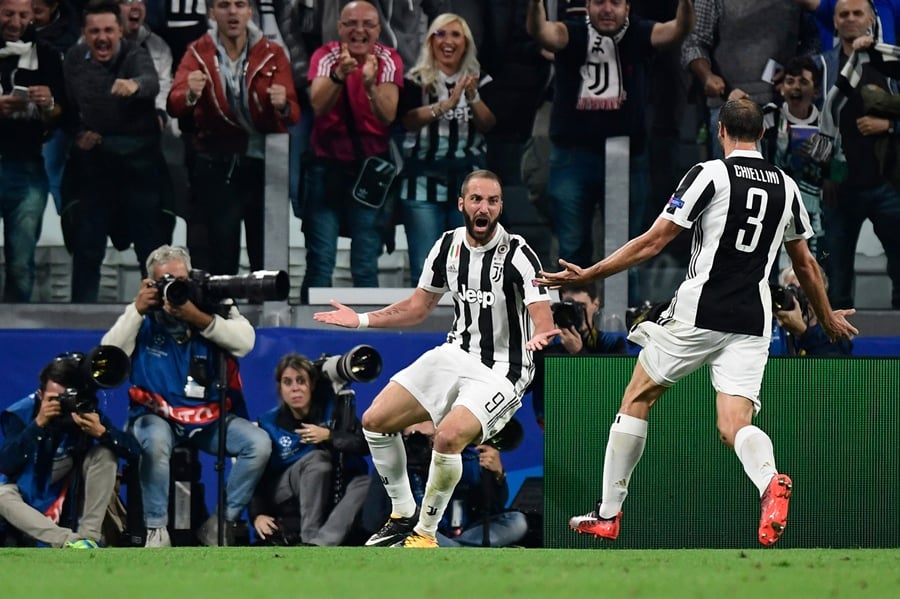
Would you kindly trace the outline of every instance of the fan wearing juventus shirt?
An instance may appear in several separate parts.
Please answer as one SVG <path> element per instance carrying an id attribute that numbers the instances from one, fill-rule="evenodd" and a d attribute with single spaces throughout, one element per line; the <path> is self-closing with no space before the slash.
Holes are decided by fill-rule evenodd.
<path id="1" fill-rule="evenodd" d="M 552 287 L 583 283 L 611 276 L 655 256 L 684 229 L 693 229 L 693 249 L 686 276 L 669 305 L 656 320 L 645 321 L 634 328 L 628 338 L 643 347 L 611 429 L 604 463 L 602 498 L 591 512 L 569 519 L 575 531 L 613 540 L 618 537 L 630 477 L 642 454 L 647 435 L 649 411 L 667 388 L 707 363 L 716 393 L 717 425 L 721 440 L 734 450 L 748 477 L 759 490 L 762 507 L 757 539 L 765 546 L 774 545 L 785 529 L 792 484 L 790 477 L 777 471 L 771 438 L 751 421 L 760 408 L 759 390 L 767 361 L 771 330 L 771 298 L 767 281 L 782 241 L 801 285 L 829 338 L 848 338 L 858 332 L 846 319 L 854 310 L 831 310 L 817 263 L 805 241 L 814 235 L 796 183 L 780 169 L 766 162 L 755 147 L 763 132 L 762 109 L 749 99 L 728 100 L 720 112 L 717 135 L 725 157 L 692 166 L 651 228 L 587 269 L 561 260 L 562 272 L 541 274 L 537 283 Z"/>

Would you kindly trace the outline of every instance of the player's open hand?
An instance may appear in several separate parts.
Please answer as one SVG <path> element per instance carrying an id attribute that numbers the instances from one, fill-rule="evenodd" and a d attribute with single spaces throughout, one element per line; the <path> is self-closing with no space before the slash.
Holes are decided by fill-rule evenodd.
<path id="1" fill-rule="evenodd" d="M 325 312 L 318 312 L 313 314 L 313 320 L 320 322 L 348 328 L 358 328 L 360 322 L 359 315 L 352 309 L 334 300 L 330 300 L 330 304 L 336 310 Z"/>
<path id="2" fill-rule="evenodd" d="M 565 285 L 576 285 L 590 282 L 594 278 L 587 275 L 585 269 L 559 258 L 559 265 L 564 269 L 554 273 L 547 272 L 542 270 L 534 280 L 536 284 L 554 289 L 558 288 Z"/>
<path id="3" fill-rule="evenodd" d="M 530 351 L 538 351 L 543 349 L 549 345 L 557 335 L 561 333 L 560 328 L 555 328 L 548 331 L 542 332 L 536 332 L 532 338 L 526 343 L 526 348 Z"/>
<path id="4" fill-rule="evenodd" d="M 853 336 L 859 333 L 858 329 L 849 322 L 846 317 L 853 315 L 857 311 L 854 309 L 841 309 L 832 311 L 832 318 L 822 321 L 822 326 L 830 340 L 834 341 L 841 338 L 852 339 Z"/>

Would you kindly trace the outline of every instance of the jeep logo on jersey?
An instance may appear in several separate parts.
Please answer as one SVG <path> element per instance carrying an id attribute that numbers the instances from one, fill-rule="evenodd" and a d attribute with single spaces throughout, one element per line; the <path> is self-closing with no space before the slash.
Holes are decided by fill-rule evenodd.
<path id="1" fill-rule="evenodd" d="M 472 289 L 464 286 L 458 294 L 461 300 L 467 303 L 471 303 L 480 304 L 482 308 L 487 308 L 493 305 L 496 300 L 495 296 L 492 292 Z"/>

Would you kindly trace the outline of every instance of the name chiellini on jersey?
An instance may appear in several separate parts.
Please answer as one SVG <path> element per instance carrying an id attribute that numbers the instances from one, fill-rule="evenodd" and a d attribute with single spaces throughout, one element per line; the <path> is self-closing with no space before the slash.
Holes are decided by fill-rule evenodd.
<path id="1" fill-rule="evenodd" d="M 546 288 L 535 286 L 533 280 L 541 269 L 537 256 L 521 236 L 508 233 L 499 223 L 493 238 L 486 246 L 474 247 L 467 243 L 465 226 L 446 232 L 436 242 L 427 257 L 418 286 L 433 293 L 451 292 L 454 305 L 454 320 L 446 341 L 479 358 L 481 362 L 510 381 L 521 394 L 533 378 L 534 367 L 531 352 L 524 346 L 533 333 L 533 326 L 526 306 L 536 301 L 550 301 Z"/>
<path id="2" fill-rule="evenodd" d="M 662 319 L 671 318 L 705 329 L 769 337 L 771 333 L 771 298 L 767 281 L 782 242 L 813 237 L 813 231 L 796 182 L 780 169 L 770 164 L 756 151 L 736 150 L 726 158 L 697 164 L 688 171 L 660 216 L 686 228 L 693 228 L 692 253 L 686 276 Z"/>

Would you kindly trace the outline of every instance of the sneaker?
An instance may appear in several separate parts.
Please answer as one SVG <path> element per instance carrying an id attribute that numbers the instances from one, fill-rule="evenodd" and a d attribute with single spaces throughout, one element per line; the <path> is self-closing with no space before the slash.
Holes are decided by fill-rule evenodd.
<path id="1" fill-rule="evenodd" d="M 172 547 L 171 542 L 167 527 L 162 527 L 160 528 L 148 528 L 144 547 L 155 548 Z"/>
<path id="2" fill-rule="evenodd" d="M 765 546 L 771 546 L 780 538 L 787 524 L 787 520 L 789 499 L 792 492 L 792 481 L 790 477 L 784 474 L 776 474 L 770 481 L 768 486 L 761 499 L 761 513 L 758 534 L 759 542 Z"/>
<path id="3" fill-rule="evenodd" d="M 620 511 L 613 519 L 606 519 L 600 518 L 597 509 L 587 514 L 570 518 L 569 522 L 569 526 L 580 534 L 584 533 L 591 534 L 596 538 L 600 537 L 611 540 L 617 539 L 620 528 L 620 523 L 624 513 Z"/>
<path id="4" fill-rule="evenodd" d="M 84 538 L 86 539 L 79 539 L 72 541 L 68 542 L 63 546 L 66 548 L 91 549 L 99 549 L 99 545 L 95 540 Z"/>
<path id="5" fill-rule="evenodd" d="M 438 543 L 435 537 L 420 534 L 416 532 L 412 532 L 411 534 L 407 535 L 400 546 L 404 548 L 414 548 L 425 549 L 438 548 Z"/>
<path id="6" fill-rule="evenodd" d="M 409 517 L 399 517 L 391 516 L 384 526 L 366 541 L 365 546 L 394 546 L 403 542 L 405 537 L 411 533 L 418 520 L 418 508 L 415 513 Z"/>
<path id="7" fill-rule="evenodd" d="M 202 545 L 209 546 L 218 546 L 218 516 L 213 514 L 201 525 L 197 531 L 197 539 Z M 225 532 L 223 540 L 225 546 L 235 546 L 235 531 L 237 527 L 237 523 L 233 521 L 225 520 Z"/>

